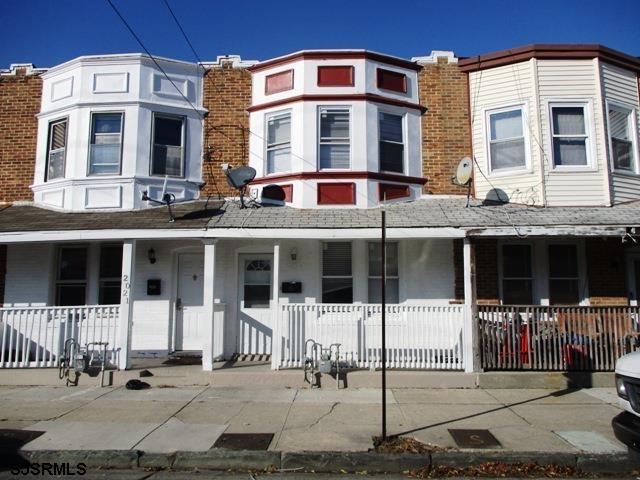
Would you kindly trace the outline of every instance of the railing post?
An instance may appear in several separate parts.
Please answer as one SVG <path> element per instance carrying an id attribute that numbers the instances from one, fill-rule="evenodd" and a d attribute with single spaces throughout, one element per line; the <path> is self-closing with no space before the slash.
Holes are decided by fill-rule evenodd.
<path id="1" fill-rule="evenodd" d="M 271 363 L 271 370 L 278 370 L 280 366 L 281 346 L 281 323 L 282 313 L 280 307 L 279 296 L 280 250 L 280 244 L 277 240 L 274 244 L 273 257 L 273 280 L 272 307 L 273 311 L 272 322 Z"/>
<path id="2" fill-rule="evenodd" d="M 122 370 L 127 369 L 130 365 L 131 335 L 132 324 L 133 302 L 131 297 L 132 287 L 134 283 L 136 248 L 136 240 L 126 240 L 123 242 L 122 263 L 122 274 L 121 297 L 118 342 L 120 348 L 119 363 L 118 368 Z"/>
<path id="3" fill-rule="evenodd" d="M 476 282 L 476 271 L 475 246 L 469 237 L 465 237 L 463 241 L 464 288 L 465 308 L 463 334 L 463 357 L 465 372 L 469 373 L 481 371 L 479 333 L 477 309 Z"/>
<path id="4" fill-rule="evenodd" d="M 204 240 L 204 268 L 203 291 L 203 297 L 206 314 L 205 330 L 202 349 L 202 363 L 203 371 L 212 371 L 215 358 L 221 356 L 222 352 L 216 351 L 217 337 L 222 332 L 218 332 L 215 311 L 215 271 L 216 249 L 216 240 Z"/>

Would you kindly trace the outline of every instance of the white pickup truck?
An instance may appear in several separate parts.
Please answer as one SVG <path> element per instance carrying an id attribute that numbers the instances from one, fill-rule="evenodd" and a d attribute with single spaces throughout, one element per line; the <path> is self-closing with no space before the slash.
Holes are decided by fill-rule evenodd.
<path id="1" fill-rule="evenodd" d="M 637 454 L 640 450 L 640 351 L 625 355 L 618 359 L 616 363 L 616 370 L 615 374 L 616 386 L 620 404 L 624 411 L 615 417 L 612 421 L 612 425 L 616 438 L 628 446 L 630 453 Z"/>

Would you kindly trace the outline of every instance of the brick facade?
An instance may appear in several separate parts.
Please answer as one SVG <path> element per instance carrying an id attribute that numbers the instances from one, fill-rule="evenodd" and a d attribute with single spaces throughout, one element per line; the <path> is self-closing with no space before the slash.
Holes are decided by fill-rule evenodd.
<path id="1" fill-rule="evenodd" d="M 210 111 L 205 121 L 204 134 L 204 147 L 203 180 L 206 184 L 201 195 L 224 196 L 233 196 L 238 194 L 230 188 L 221 167 L 222 163 L 228 163 L 234 166 L 247 165 L 249 156 L 249 116 L 246 110 L 251 105 L 251 75 L 245 68 L 234 66 L 232 62 L 222 59 L 220 65 L 208 69 L 205 75 L 203 87 L 203 106 Z"/>
<path id="2" fill-rule="evenodd" d="M 437 63 L 424 64 L 418 76 L 420 103 L 429 109 L 422 117 L 422 142 L 423 174 L 428 180 L 424 188 L 426 193 L 435 194 L 465 194 L 467 189 L 452 184 L 451 179 L 460 160 L 465 156 L 471 156 L 471 139 L 469 117 L 468 75 L 461 71 L 456 63 L 448 63 L 447 58 L 438 58 Z"/>
<path id="3" fill-rule="evenodd" d="M 14 70 L 15 74 L 4 74 L 0 75 L 0 138 L 0 202 L 4 203 L 25 200 L 32 200 L 33 196 L 29 186 L 33 183 L 36 153 L 37 125 L 36 115 L 40 109 L 42 81 L 38 75 L 27 74 L 26 68 L 19 68 Z"/>
<path id="4" fill-rule="evenodd" d="M 588 238 L 585 242 L 585 252 L 587 268 L 589 296 L 591 305 L 625 305 L 629 304 L 626 283 L 626 265 L 624 253 L 628 244 L 623 244 L 619 238 Z"/>

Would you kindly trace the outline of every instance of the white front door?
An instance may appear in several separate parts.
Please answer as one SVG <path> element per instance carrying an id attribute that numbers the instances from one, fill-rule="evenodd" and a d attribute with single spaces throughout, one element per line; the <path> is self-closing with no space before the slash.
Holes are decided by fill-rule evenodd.
<path id="1" fill-rule="evenodd" d="M 204 258 L 202 254 L 179 254 L 178 259 L 178 283 L 176 307 L 176 323 L 175 350 L 192 351 L 201 351 L 203 343 L 205 312 L 203 299 L 204 273 Z"/>
<path id="2" fill-rule="evenodd" d="M 239 319 L 238 354 L 271 354 L 272 330 L 272 312 L 271 308 L 273 272 L 273 256 L 269 254 L 244 254 L 239 256 Z"/>

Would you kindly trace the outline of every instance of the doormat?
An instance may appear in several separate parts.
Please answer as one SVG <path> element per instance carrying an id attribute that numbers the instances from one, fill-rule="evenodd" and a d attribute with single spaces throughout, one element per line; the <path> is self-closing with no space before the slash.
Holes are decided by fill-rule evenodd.
<path id="1" fill-rule="evenodd" d="M 224 433 L 218 438 L 213 447 L 216 448 L 223 448 L 233 450 L 267 450 L 273 438 L 274 434 L 272 433 Z"/>
<path id="2" fill-rule="evenodd" d="M 501 445 L 497 439 L 493 436 L 489 430 L 483 429 L 448 429 L 449 432 L 458 446 L 461 448 L 484 449 L 495 448 L 501 448 Z"/>

